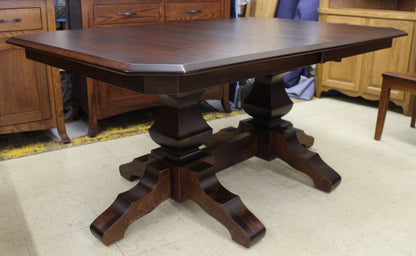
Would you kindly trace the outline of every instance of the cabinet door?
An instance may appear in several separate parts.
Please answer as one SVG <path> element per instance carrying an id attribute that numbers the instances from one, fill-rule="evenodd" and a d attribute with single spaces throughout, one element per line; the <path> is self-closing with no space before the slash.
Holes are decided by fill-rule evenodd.
<path id="1" fill-rule="evenodd" d="M 51 112 L 50 108 L 49 95 L 46 66 L 26 59 L 24 49 L 7 48 L 0 51 L 0 126 L 10 125 L 42 120 L 51 118 Z"/>
<path id="2" fill-rule="evenodd" d="M 322 67 L 322 85 L 325 87 L 329 87 L 335 89 L 339 89 L 347 95 L 349 91 L 353 96 L 357 96 L 360 89 L 360 76 L 362 65 L 362 55 L 345 58 L 340 62 L 331 62 L 325 63 Z M 331 23 L 341 23 L 355 25 L 365 25 L 366 21 L 364 18 L 351 17 L 345 16 L 336 16 L 328 15 L 324 21 Z"/>
<path id="3" fill-rule="evenodd" d="M 413 35 L 413 22 L 396 20 L 378 19 L 369 19 L 368 26 L 383 27 L 390 27 L 402 30 L 408 33 L 408 36 L 394 39 L 393 44 L 391 48 L 381 50 L 369 53 L 365 55 L 364 60 L 363 73 L 366 74 L 362 76 L 362 86 L 361 91 L 369 96 L 374 96 L 379 97 L 381 89 L 382 77 L 382 72 L 390 71 L 403 72 L 408 72 L 409 62 L 409 56 L 410 54 Z M 404 100 L 404 93 L 401 91 L 397 91 L 393 90 L 391 93 L 391 99 Z"/>

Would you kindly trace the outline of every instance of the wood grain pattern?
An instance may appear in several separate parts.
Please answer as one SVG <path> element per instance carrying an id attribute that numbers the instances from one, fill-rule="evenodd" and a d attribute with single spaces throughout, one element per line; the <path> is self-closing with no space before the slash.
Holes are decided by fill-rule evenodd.
<path id="1" fill-rule="evenodd" d="M 165 8 L 165 20 L 168 21 L 192 20 L 209 19 L 218 19 L 222 17 L 221 7 L 221 2 L 204 2 L 200 3 L 196 2 L 192 3 L 186 2 L 179 2 L 175 3 L 166 3 Z"/>
<path id="2" fill-rule="evenodd" d="M 6 43 L 7 39 L 17 35 L 43 31 L 51 31 L 55 30 L 55 26 L 54 5 L 52 0 L 26 0 L 18 1 L 2 0 L 0 6 L 0 50 L 0 134 L 14 133 L 19 132 L 57 128 L 63 142 L 67 144 L 70 140 L 66 133 L 64 119 L 61 87 L 59 73 L 57 69 L 26 59 L 24 50 Z"/>
<path id="3" fill-rule="evenodd" d="M 148 164 L 142 179 L 137 185 L 130 190 L 118 195 L 118 197 L 110 207 L 105 211 L 91 224 L 90 228 L 94 235 L 107 245 L 114 243 L 124 237 L 124 234 L 130 224 L 141 217 L 147 214 L 155 208 L 161 203 L 170 197 L 170 169 L 163 163 L 159 161 Z"/>
<path id="4" fill-rule="evenodd" d="M 114 28 L 108 28 L 38 34 L 13 38 L 10 42 L 25 47 L 29 58 L 70 70 L 81 75 L 87 75 L 134 91 L 160 94 L 164 105 L 148 133 L 160 147 L 126 165 L 120 167 L 121 175 L 128 179 L 144 176 L 133 189 L 119 195 L 113 204 L 91 224 L 91 231 L 107 245 L 122 238 L 129 225 L 152 210 L 168 198 L 181 202 L 191 199 L 228 229 L 233 240 L 248 248 L 265 235 L 265 227 L 247 208 L 238 196 L 227 190 L 218 180 L 215 173 L 254 156 L 270 161 L 279 158 L 311 178 L 316 188 L 330 193 L 341 181 L 341 176 L 325 163 L 317 153 L 309 151 L 305 145 L 310 144 L 290 122 L 282 119 L 291 109 L 293 104 L 280 84 L 275 84 L 272 73 L 319 62 L 323 62 L 391 46 L 392 39 L 406 34 L 400 30 L 273 19 L 237 19 L 171 23 Z M 245 110 L 252 118 L 240 122 L 239 128 L 227 128 L 212 137 L 212 130 L 203 118 L 197 106 L 201 95 L 205 89 L 215 86 L 219 83 L 245 77 L 256 77 L 253 88 L 243 104 Z M 143 51 L 134 51 L 143 45 Z M 146 40 L 155 40 L 151 45 Z M 169 36 L 162 40 L 162 36 Z"/>
<path id="5" fill-rule="evenodd" d="M 380 141 L 382 133 L 390 99 L 391 90 L 394 89 L 410 93 L 414 98 L 416 94 L 416 73 L 410 73 L 388 72 L 383 72 L 383 78 L 380 99 L 377 118 L 374 139 Z M 415 128 L 416 112 L 416 104 L 414 104 L 412 110 L 412 116 L 410 126 Z"/>
<path id="6" fill-rule="evenodd" d="M 29 30 L 42 30 L 41 11 L 41 7 L 35 8 L 28 8 L 12 9 L 14 8 L 6 9 L 0 9 L 0 18 L 2 21 L 0 24 L 0 32 L 12 31 Z"/>
<path id="7" fill-rule="evenodd" d="M 300 51 L 305 54 L 317 51 L 323 48 L 334 48 L 351 45 L 350 38 L 355 34 L 354 43 L 389 40 L 393 37 L 405 35 L 402 31 L 387 28 L 373 29 L 365 27 L 357 27 L 346 25 L 321 24 L 313 22 L 300 23 L 290 20 L 245 18 L 233 20 L 214 20 L 129 26 L 120 28 L 100 28 L 87 30 L 59 31 L 40 35 L 34 34 L 19 36 L 9 40 L 9 43 L 20 45 L 38 52 L 47 52 L 54 55 L 61 56 L 65 55 L 91 67 L 101 67 L 116 73 L 120 73 L 126 75 L 155 74 L 189 75 L 195 73 L 211 71 L 217 67 L 236 65 L 252 61 L 269 61 L 282 56 L 298 55 Z M 297 36 L 274 36 L 278 32 L 284 35 L 290 34 L 295 31 Z M 160 40 L 159 35 L 163 35 L 170 40 Z M 258 43 L 256 38 L 262 36 L 262 43 Z M 107 48 L 112 48 L 118 50 L 109 52 Z M 264 35 L 263 30 L 271 32 Z M 338 38 L 330 41 L 329 38 Z M 137 52 L 138 47 L 141 51 Z"/>
<path id="8" fill-rule="evenodd" d="M 346 8 L 369 9 L 391 10 L 400 11 L 405 11 L 412 12 L 416 11 L 416 1 L 412 0 L 394 0 L 390 1 L 370 0 L 363 1 L 361 0 L 331 0 L 325 2 L 329 2 L 329 8 Z"/>
<path id="9" fill-rule="evenodd" d="M 98 0 L 72 0 L 68 2 L 69 18 L 69 25 L 71 29 L 84 29 L 148 23 L 157 23 L 184 20 L 225 18 L 229 17 L 229 0 L 217 0 L 213 1 L 193 0 L 159 0 L 155 1 L 139 0 L 108 0 L 104 1 Z M 104 82 L 91 79 L 86 79 L 82 77 L 73 77 L 74 109 L 85 111 L 89 117 L 89 126 L 88 135 L 95 136 L 98 131 L 98 120 L 126 112 L 135 110 L 157 106 L 161 104 L 159 97 L 156 95 L 142 95 L 136 91 L 132 91 L 109 84 L 109 80 Z M 202 95 L 200 99 L 220 99 L 223 107 L 225 111 L 231 112 L 231 108 L 229 102 L 229 84 L 211 88 Z M 78 111 L 74 111 L 76 119 Z"/>
<path id="10" fill-rule="evenodd" d="M 264 237 L 266 230 L 263 224 L 248 210 L 239 197 L 229 191 L 220 184 L 215 175 L 215 171 L 212 166 L 206 163 L 202 163 L 195 166 L 190 170 L 189 176 L 190 184 L 188 192 L 190 198 L 203 208 L 206 212 L 225 226 L 229 231 L 233 240 L 244 247 L 249 247 Z"/>
<path id="11" fill-rule="evenodd" d="M 138 3 L 134 4 L 102 5 L 94 5 L 94 25 L 118 25 L 122 24 L 145 23 L 152 23 L 159 22 L 161 19 L 159 9 L 160 7 L 158 3 Z"/>
<path id="12" fill-rule="evenodd" d="M 246 17 L 274 17 L 276 12 L 276 9 L 279 1 L 277 0 L 252 0 L 247 4 L 246 9 Z"/>

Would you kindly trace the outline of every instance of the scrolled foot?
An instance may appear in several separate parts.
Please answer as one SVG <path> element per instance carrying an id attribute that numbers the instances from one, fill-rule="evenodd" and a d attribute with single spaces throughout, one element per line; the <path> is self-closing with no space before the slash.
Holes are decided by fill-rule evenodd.
<path id="1" fill-rule="evenodd" d="M 341 181 L 341 176 L 321 159 L 318 153 L 312 152 L 303 146 L 299 140 L 297 134 L 298 129 L 289 126 L 287 129 L 281 132 L 276 132 L 274 143 L 276 146 L 275 152 L 276 156 L 289 164 L 296 169 L 306 174 L 311 177 L 316 188 L 326 192 L 332 191 Z"/>
<path id="2" fill-rule="evenodd" d="M 264 226 L 246 207 L 238 196 L 225 189 L 219 182 L 216 177 L 211 165 L 202 162 L 198 165 L 191 168 L 189 175 L 189 181 L 190 185 L 189 192 L 189 198 L 193 200 L 211 216 L 224 225 L 229 231 L 233 240 L 243 246 L 247 248 L 262 238 L 265 234 L 266 230 Z"/>
<path id="3" fill-rule="evenodd" d="M 153 162 L 147 166 L 143 177 L 139 183 L 130 190 L 118 195 L 118 196 L 114 203 L 97 218 L 90 226 L 91 232 L 106 245 L 111 244 L 123 238 L 126 230 L 130 224 L 153 210 L 161 203 L 170 197 L 170 169 L 160 162 Z"/>
<path id="4" fill-rule="evenodd" d="M 304 147 L 308 148 L 312 147 L 312 146 L 314 142 L 314 137 L 311 136 L 306 134 L 303 130 L 298 129 L 294 128 L 296 131 L 296 136 L 298 140 Z"/>
<path id="5" fill-rule="evenodd" d="M 119 169 L 120 173 L 121 176 L 130 181 L 132 181 L 137 179 L 143 177 L 146 167 L 149 163 L 156 161 L 156 159 L 155 159 L 148 154 L 143 156 L 135 158 L 133 161 L 125 164 L 120 165 Z"/>

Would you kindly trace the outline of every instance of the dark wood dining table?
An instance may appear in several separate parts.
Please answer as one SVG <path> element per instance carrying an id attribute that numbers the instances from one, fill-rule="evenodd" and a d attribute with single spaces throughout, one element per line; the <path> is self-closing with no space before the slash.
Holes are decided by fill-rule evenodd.
<path id="1" fill-rule="evenodd" d="M 310 151 L 299 136 L 300 131 L 282 117 L 290 111 L 293 105 L 282 86 L 273 80 L 274 74 L 313 64 L 337 60 L 354 55 L 391 47 L 393 38 L 407 35 L 403 32 L 390 28 L 378 28 L 270 18 L 241 18 L 167 23 L 39 33 L 16 36 L 7 42 L 25 48 L 27 57 L 77 74 L 113 84 L 142 94 L 158 94 L 164 104 L 149 131 L 151 137 L 160 147 L 120 168 L 121 175 L 130 180 L 140 178 L 139 183 L 129 191 L 119 194 L 114 203 L 91 224 L 91 231 L 107 245 L 120 240 L 131 223 L 152 211 L 165 200 L 171 198 L 179 202 L 191 199 L 228 229 L 234 241 L 246 247 L 261 239 L 265 234 L 265 227 L 246 207 L 239 197 L 222 186 L 216 177 L 216 173 L 254 156 L 269 161 L 280 158 L 295 169 L 309 176 L 317 189 L 327 192 L 332 191 L 341 181 L 340 175 L 324 162 L 317 153 Z M 199 96 L 209 87 L 255 77 L 255 84 L 243 104 L 245 111 L 252 117 L 241 121 L 237 128 L 229 127 L 215 134 L 204 119 L 199 108 Z M 325 124 L 316 124 L 325 129 Z"/>

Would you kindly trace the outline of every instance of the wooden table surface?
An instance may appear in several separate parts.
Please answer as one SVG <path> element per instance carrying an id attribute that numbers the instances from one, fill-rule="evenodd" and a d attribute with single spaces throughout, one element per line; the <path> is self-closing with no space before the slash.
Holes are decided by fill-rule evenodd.
<path id="1" fill-rule="evenodd" d="M 308 60 L 306 64 L 320 63 L 382 48 L 391 43 L 391 38 L 404 35 L 404 32 L 389 28 L 376 28 L 283 19 L 253 18 L 242 18 L 243 19 L 208 20 L 118 27 L 63 31 L 23 35 L 10 39 L 9 43 L 20 45 L 27 49 L 29 58 L 52 61 L 61 68 L 70 69 L 77 73 L 90 76 L 99 80 L 109 72 L 130 77 L 119 78 L 123 81 L 114 83 L 141 93 L 168 93 L 173 94 L 187 92 L 216 85 L 275 72 L 287 71 L 300 65 L 294 60 L 284 61 L 290 57 L 302 55 L 302 61 Z M 153 76 L 164 76 L 165 86 L 161 88 L 153 85 Z M 212 76 L 220 76 L 219 78 L 190 86 L 195 80 L 200 80 Z M 257 70 L 252 64 L 273 66 L 270 70 Z M 148 76 L 148 80 L 138 83 L 137 76 Z M 230 74 L 225 77 L 218 73 L 219 69 Z M 247 69 L 243 74 L 229 71 Z M 78 63 L 77 69 L 73 67 L 73 61 Z M 47 53 L 48 58 L 41 57 Z"/>
<path id="2" fill-rule="evenodd" d="M 293 103 L 286 94 L 283 85 L 275 83 L 272 74 L 311 64 L 334 60 L 391 46 L 393 38 L 405 35 L 402 31 L 386 28 L 374 28 L 313 22 L 275 19 L 230 19 L 169 23 L 55 32 L 17 36 L 8 42 L 24 47 L 29 58 L 138 92 L 160 94 L 164 104 L 148 133 L 160 147 L 120 168 L 121 175 L 128 179 L 140 177 L 140 182 L 130 190 L 120 194 L 111 206 L 100 215 L 91 225 L 92 232 L 107 245 L 122 239 L 129 225 L 151 211 L 168 198 L 181 202 L 189 199 L 194 201 L 204 210 L 228 229 L 233 240 L 248 248 L 265 235 L 266 228 L 244 205 L 238 195 L 233 194 L 220 184 L 215 173 L 254 156 L 269 161 L 279 158 L 310 177 L 316 188 L 329 193 L 341 182 L 341 176 L 321 159 L 317 153 L 308 150 L 301 130 L 294 128 L 291 123 L 281 118 L 292 109 Z M 239 128 L 227 128 L 214 135 L 199 111 L 199 99 L 204 89 L 220 84 L 244 79 L 256 77 L 254 85 L 243 104 L 245 110 L 252 118 L 240 122 Z"/>

